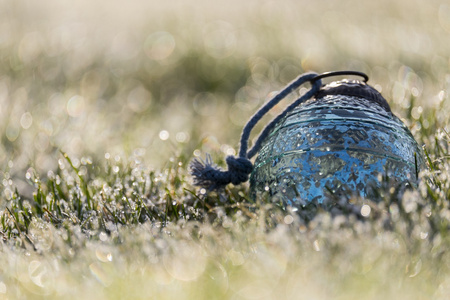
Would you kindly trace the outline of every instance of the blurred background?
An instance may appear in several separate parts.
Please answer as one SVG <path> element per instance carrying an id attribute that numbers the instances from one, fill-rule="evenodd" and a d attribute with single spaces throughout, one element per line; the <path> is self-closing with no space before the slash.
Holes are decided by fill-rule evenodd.
<path id="1" fill-rule="evenodd" d="M 126 2 L 114 0 L 0 0 L 0 167 L 4 180 L 14 179 L 17 185 L 25 184 L 27 171 L 31 168 L 43 176 L 58 165 L 62 151 L 67 152 L 78 165 L 81 161 L 134 156 L 157 168 L 162 168 L 171 157 L 209 152 L 216 154 L 232 154 L 237 150 L 240 131 L 247 120 L 270 96 L 298 75 L 307 71 L 356 70 L 366 72 L 370 77 L 369 83 L 381 91 L 399 117 L 413 116 L 405 121 L 422 144 L 427 139 L 419 131 L 433 132 L 438 128 L 448 129 L 450 78 L 450 5 L 448 1 L 428 0 L 391 0 L 363 1 L 351 0 L 283 1 L 229 0 L 225 1 L 187 0 L 156 1 L 152 0 L 131 0 Z M 432 109 L 439 112 L 419 128 L 413 121 Z M 282 106 L 275 108 L 272 116 L 281 110 Z"/>

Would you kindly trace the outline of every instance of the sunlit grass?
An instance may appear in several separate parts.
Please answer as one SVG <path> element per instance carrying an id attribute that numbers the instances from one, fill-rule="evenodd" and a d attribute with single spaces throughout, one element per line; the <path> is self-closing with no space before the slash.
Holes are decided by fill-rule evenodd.
<path id="1" fill-rule="evenodd" d="M 447 299 L 450 292 L 450 227 L 450 98 L 450 6 L 442 1 L 169 1 L 131 1 L 125 5 L 116 1 L 0 1 L 0 129 L 3 134 L 0 145 L 0 299 L 406 299 Z M 193 157 L 209 152 L 220 165 L 225 155 L 235 154 L 242 125 L 272 93 L 304 71 L 322 72 L 347 68 L 368 73 L 371 83 L 387 98 L 394 112 L 403 119 L 425 151 L 428 167 L 418 188 L 399 195 L 395 190 L 379 189 L 379 203 L 351 199 L 354 208 L 342 215 L 321 211 L 311 220 L 300 212 L 287 211 L 266 197 L 251 200 L 246 184 L 206 195 L 192 186 L 187 166 Z"/>

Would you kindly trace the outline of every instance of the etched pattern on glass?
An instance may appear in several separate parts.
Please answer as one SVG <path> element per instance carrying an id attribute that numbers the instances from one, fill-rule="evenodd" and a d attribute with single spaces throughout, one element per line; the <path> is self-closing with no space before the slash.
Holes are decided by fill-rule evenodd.
<path id="1" fill-rule="evenodd" d="M 279 197 L 287 205 L 302 207 L 310 203 L 321 204 L 327 197 L 353 194 L 363 197 L 370 197 L 373 190 L 380 186 L 379 177 L 387 175 L 399 183 L 408 182 L 415 183 L 418 169 L 424 164 L 421 150 L 408 129 L 396 116 L 377 105 L 359 97 L 336 95 L 328 95 L 322 98 L 310 100 L 292 111 L 277 125 L 264 143 L 255 162 L 255 167 L 251 177 L 252 193 L 268 191 L 270 195 Z"/>

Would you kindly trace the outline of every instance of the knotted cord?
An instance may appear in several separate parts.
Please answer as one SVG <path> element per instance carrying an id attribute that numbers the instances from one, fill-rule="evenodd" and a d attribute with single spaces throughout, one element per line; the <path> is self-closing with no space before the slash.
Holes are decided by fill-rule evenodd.
<path id="1" fill-rule="evenodd" d="M 322 83 L 317 73 L 306 73 L 299 76 L 269 101 L 252 116 L 243 129 L 240 140 L 240 148 L 239 157 L 229 156 L 225 159 L 229 170 L 224 171 L 218 168 L 212 161 L 211 157 L 207 155 L 205 160 L 195 158 L 190 165 L 191 174 L 194 178 L 194 184 L 210 190 L 217 189 L 231 183 L 236 185 L 247 181 L 253 169 L 253 165 L 250 160 L 259 150 L 262 143 L 277 123 L 296 107 L 316 94 L 321 87 Z M 280 114 L 276 117 L 264 128 L 251 149 L 247 151 L 250 134 L 253 129 L 266 113 L 294 90 L 306 82 L 311 82 L 311 88 L 304 95 L 300 97 L 291 104 Z"/>

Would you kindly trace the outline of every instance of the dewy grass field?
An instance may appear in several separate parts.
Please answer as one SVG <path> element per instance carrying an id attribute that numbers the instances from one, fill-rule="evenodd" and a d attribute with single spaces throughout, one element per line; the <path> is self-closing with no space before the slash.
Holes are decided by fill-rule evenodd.
<path id="1" fill-rule="evenodd" d="M 450 4 L 438 0 L 396 1 L 254 1 L 112 1 L 0 0 L 0 180 L 0 299 L 450 299 L 450 160 Z M 308 222 L 295 212 L 284 210 L 268 198 L 250 199 L 247 184 L 207 195 L 194 188 L 187 167 L 192 158 L 208 152 L 223 165 L 223 156 L 235 153 L 243 124 L 269 96 L 306 70 L 320 72 L 345 69 L 364 71 L 371 77 L 369 83 L 382 92 L 395 114 L 402 118 L 426 152 L 428 169 L 422 173 L 419 187 L 398 197 L 391 189 L 379 189 L 380 202 L 356 199 L 354 212 L 336 216 L 324 211 Z M 282 109 L 277 106 L 272 116 Z"/>

